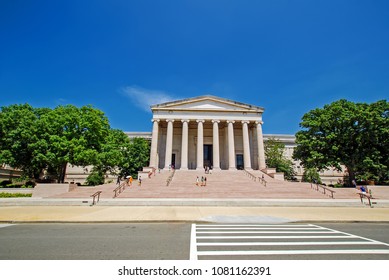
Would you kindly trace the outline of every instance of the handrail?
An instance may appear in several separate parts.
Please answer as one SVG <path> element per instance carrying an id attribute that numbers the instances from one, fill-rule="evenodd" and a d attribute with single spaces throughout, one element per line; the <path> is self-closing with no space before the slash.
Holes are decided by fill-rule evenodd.
<path id="1" fill-rule="evenodd" d="M 328 188 L 324 185 L 323 185 L 316 183 L 312 183 L 311 181 L 310 185 L 311 183 L 311 187 L 313 190 L 316 184 L 316 191 L 319 191 L 319 187 L 321 187 L 323 190 L 323 194 L 326 195 L 326 190 L 330 192 L 332 194 L 327 196 L 332 196 L 330 197 L 334 198 L 334 195 L 335 191 Z"/>
<path id="2" fill-rule="evenodd" d="M 126 182 L 121 183 L 118 187 L 117 187 L 113 190 L 114 194 L 113 198 L 116 198 L 118 195 L 119 194 L 124 191 L 126 184 L 127 186 Z"/>
<path id="3" fill-rule="evenodd" d="M 266 180 L 264 178 L 258 177 L 257 177 L 256 176 L 252 174 L 248 171 L 244 169 L 243 168 L 244 173 L 251 179 L 256 182 L 257 180 L 257 178 L 258 178 L 258 182 L 259 182 L 265 186 L 265 188 L 267 183 Z"/>
<path id="4" fill-rule="evenodd" d="M 166 184 L 166 186 L 170 186 L 169 185 L 173 178 L 175 173 L 175 169 L 174 168 L 172 172 L 167 179 Z"/>
<path id="5" fill-rule="evenodd" d="M 103 191 L 98 191 L 96 192 L 90 196 L 94 198 L 93 199 L 92 205 L 98 204 L 96 203 L 99 202 L 100 195 L 102 192 Z M 96 199 L 96 195 L 97 197 L 97 202 Z"/>

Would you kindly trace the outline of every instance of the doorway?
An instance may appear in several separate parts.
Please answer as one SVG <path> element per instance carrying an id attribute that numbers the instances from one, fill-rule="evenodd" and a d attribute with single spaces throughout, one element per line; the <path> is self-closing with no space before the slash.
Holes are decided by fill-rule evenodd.
<path id="1" fill-rule="evenodd" d="M 204 147 L 203 152 L 204 150 L 204 156 L 203 158 L 204 162 L 204 166 L 208 166 L 209 167 L 213 166 L 213 145 L 209 144 L 205 144 Z"/>
<path id="2" fill-rule="evenodd" d="M 237 154 L 236 157 L 236 166 L 238 170 L 243 170 L 244 168 L 244 163 L 243 154 Z"/>
<path id="3" fill-rule="evenodd" d="M 172 155 L 171 166 L 175 168 L 176 162 L 176 155 L 174 152 Z"/>

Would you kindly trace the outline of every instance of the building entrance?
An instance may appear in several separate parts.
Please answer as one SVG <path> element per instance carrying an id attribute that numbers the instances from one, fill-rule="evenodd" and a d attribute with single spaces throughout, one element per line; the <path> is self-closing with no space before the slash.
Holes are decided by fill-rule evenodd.
<path id="1" fill-rule="evenodd" d="M 209 167 L 213 166 L 213 145 L 207 144 L 205 144 L 204 147 L 204 166 L 208 166 Z"/>
<path id="2" fill-rule="evenodd" d="M 244 163 L 243 154 L 237 154 L 236 157 L 236 166 L 238 170 L 243 170 L 244 168 Z"/>

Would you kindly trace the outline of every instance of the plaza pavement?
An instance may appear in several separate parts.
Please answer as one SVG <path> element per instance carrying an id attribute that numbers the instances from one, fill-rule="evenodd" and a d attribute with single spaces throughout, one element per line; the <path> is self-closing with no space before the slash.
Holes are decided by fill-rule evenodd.
<path id="1" fill-rule="evenodd" d="M 361 202 L 354 189 L 337 189 L 333 198 L 311 188 L 310 184 L 281 182 L 265 177 L 268 182 L 266 187 L 248 176 L 244 176 L 242 171 L 207 174 L 207 187 L 195 186 L 195 177 L 205 175 L 197 171 L 176 172 L 170 185 L 166 187 L 166 180 L 171 173 L 165 171 L 143 180 L 142 186 L 138 186 L 136 180 L 131 188 L 127 188 L 116 198 L 112 198 L 113 189 L 117 186 L 113 183 L 95 187 L 81 187 L 69 192 L 57 194 L 51 194 L 47 197 L 0 199 L 0 223 L 37 223 L 41 222 L 80 223 L 94 222 L 99 223 L 122 222 L 206 222 L 237 223 L 269 223 L 304 222 L 389 222 L 389 187 L 371 187 L 376 198 L 372 207 Z M 102 191 L 101 199 L 96 205 L 92 206 L 91 194 L 98 190 Z"/>

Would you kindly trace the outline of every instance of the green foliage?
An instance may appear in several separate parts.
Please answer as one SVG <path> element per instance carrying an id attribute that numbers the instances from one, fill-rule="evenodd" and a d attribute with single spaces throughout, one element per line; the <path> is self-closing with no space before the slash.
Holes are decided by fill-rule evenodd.
<path id="1" fill-rule="evenodd" d="M 27 104 L 22 105 L 13 105 L 1 108 L 0 115 L 0 162 L 22 170 L 24 178 L 38 178 L 44 168 L 60 182 L 64 182 L 67 164 L 82 166 L 93 165 L 96 173 L 92 174 L 89 182 L 94 185 L 103 182 L 100 175 L 108 172 L 123 175 L 131 175 L 136 178 L 138 171 L 149 163 L 149 143 L 140 137 L 130 140 L 124 132 L 110 128 L 108 120 L 103 112 L 90 106 L 76 107 L 72 105 L 59 106 L 54 109 L 42 108 L 34 108 Z"/>
<path id="2" fill-rule="evenodd" d="M 105 176 L 103 172 L 96 170 L 92 170 L 92 171 L 88 176 L 86 180 L 86 184 L 90 186 L 93 186 L 100 185 L 104 184 L 105 178 Z"/>
<path id="3" fill-rule="evenodd" d="M 23 105 L 13 105 L 1 108 L 0 117 L 0 162 L 22 170 L 25 177 L 37 179 L 42 170 L 46 169 L 55 174 L 59 182 L 63 182 L 67 164 L 69 163 L 75 165 L 84 166 L 97 163 L 97 156 L 107 136 L 110 129 L 109 123 L 103 112 L 89 106 L 85 106 L 78 108 L 72 105 L 63 106 L 59 106 L 52 110 L 45 108 L 34 109 L 29 104 Z"/>
<path id="4" fill-rule="evenodd" d="M 80 108 L 70 105 L 65 106 L 60 106 L 49 112 L 42 117 L 40 125 L 44 132 L 43 137 L 47 146 L 46 154 L 40 156 L 47 164 L 49 169 L 56 173 L 59 182 L 63 182 L 67 164 L 82 166 L 97 164 L 97 156 L 110 130 L 109 123 L 107 119 L 102 112 L 89 106 L 85 106 Z"/>
<path id="5" fill-rule="evenodd" d="M 4 163 L 16 168 L 23 170 L 24 175 L 30 178 L 38 178 L 40 171 L 46 166 L 45 162 L 39 159 L 39 156 L 45 152 L 45 146 L 41 139 L 41 132 L 37 126 L 37 122 L 48 109 L 43 109 L 37 110 L 27 104 L 21 105 L 11 105 L 7 107 L 2 107 L 0 113 L 0 163 Z"/>
<path id="6" fill-rule="evenodd" d="M 339 100 L 323 107 L 322 109 L 315 109 L 310 111 L 304 115 L 300 124 L 303 129 L 296 134 L 296 140 L 297 146 L 294 152 L 294 158 L 300 160 L 306 168 L 315 168 L 320 170 L 332 167 L 340 170 L 342 165 L 346 166 L 351 181 L 357 176 L 365 176 L 380 180 L 388 179 L 389 155 L 389 102 L 382 100 L 371 104 L 361 103 L 355 103 L 345 100 Z"/>
<path id="7" fill-rule="evenodd" d="M 149 143 L 145 139 L 141 138 L 133 138 L 130 142 L 128 149 L 125 150 L 125 155 L 124 160 L 121 166 L 120 174 L 121 176 L 130 175 L 134 177 L 132 178 L 137 178 L 137 172 L 141 170 L 145 166 L 147 166 L 149 161 L 150 147 Z"/>
<path id="8" fill-rule="evenodd" d="M 25 197 L 32 197 L 32 194 L 16 193 L 10 193 L 4 192 L 0 192 L 0 198 L 8 198 Z"/>
<path id="9" fill-rule="evenodd" d="M 315 182 L 320 184 L 322 183 L 321 180 L 320 176 L 318 172 L 315 168 L 309 168 L 305 169 L 302 177 L 302 181 L 305 182 Z"/>
<path id="10" fill-rule="evenodd" d="M 291 160 L 287 159 L 284 155 L 285 145 L 281 142 L 274 138 L 270 138 L 265 143 L 265 147 L 266 165 L 271 168 L 276 168 L 276 172 L 284 172 L 285 178 L 288 180 L 293 180 L 295 175 L 296 175 L 293 168 L 293 164 Z"/>

